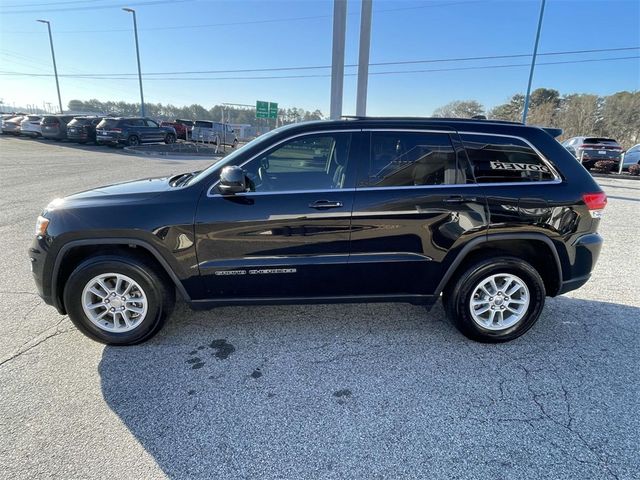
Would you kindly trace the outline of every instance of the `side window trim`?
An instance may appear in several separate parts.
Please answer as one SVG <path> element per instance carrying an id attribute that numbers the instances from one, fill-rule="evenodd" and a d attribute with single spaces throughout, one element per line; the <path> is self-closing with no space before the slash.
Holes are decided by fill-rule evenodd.
<path id="1" fill-rule="evenodd" d="M 284 138 L 277 142 L 271 144 L 250 157 L 237 166 L 243 167 L 252 161 L 262 156 L 271 150 L 287 142 L 300 138 L 310 136 L 327 134 L 350 133 L 352 136 L 352 145 L 363 129 L 357 128 L 344 129 L 322 130 L 304 132 Z M 292 190 L 276 192 L 247 192 L 234 194 L 236 196 L 271 195 L 309 193 L 338 192 L 343 191 L 355 191 L 355 186 L 350 188 L 310 190 Z M 213 198 L 222 197 L 224 196 L 214 191 L 220 180 L 216 179 L 208 189 L 206 194 L 208 198 Z M 352 162 L 352 151 L 355 149 L 350 149 L 348 163 L 353 165 L 357 159 Z"/>

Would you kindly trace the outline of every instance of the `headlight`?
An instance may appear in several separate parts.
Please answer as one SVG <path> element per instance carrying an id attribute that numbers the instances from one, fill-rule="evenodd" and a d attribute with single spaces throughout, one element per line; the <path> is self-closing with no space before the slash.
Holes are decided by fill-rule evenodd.
<path id="1" fill-rule="evenodd" d="M 49 219 L 46 218 L 42 216 L 38 216 L 35 229 L 35 235 L 38 236 L 43 236 L 46 232 L 49 223 Z"/>

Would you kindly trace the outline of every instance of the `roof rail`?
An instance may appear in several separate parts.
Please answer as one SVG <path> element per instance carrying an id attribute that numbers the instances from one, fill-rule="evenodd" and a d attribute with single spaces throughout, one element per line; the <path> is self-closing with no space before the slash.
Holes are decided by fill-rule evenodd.
<path id="1" fill-rule="evenodd" d="M 412 120 L 435 121 L 441 121 L 445 122 L 449 121 L 464 122 L 485 122 L 505 124 L 522 125 L 522 122 L 493 119 L 488 119 L 482 115 L 477 115 L 471 118 L 447 117 L 414 117 L 408 116 L 404 117 L 400 116 L 359 116 L 343 115 L 340 119 L 351 120 Z"/>

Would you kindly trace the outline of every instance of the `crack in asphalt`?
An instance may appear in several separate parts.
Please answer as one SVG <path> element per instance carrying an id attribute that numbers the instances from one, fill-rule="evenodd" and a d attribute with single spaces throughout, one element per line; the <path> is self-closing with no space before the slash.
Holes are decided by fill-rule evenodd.
<path id="1" fill-rule="evenodd" d="M 16 349 L 14 353 L 0 360 L 0 368 L 10 362 L 34 349 L 48 340 L 57 336 L 71 331 L 74 328 L 69 328 L 60 330 L 58 326 L 68 317 L 64 316 L 56 324 L 43 330 L 35 336 L 23 343 L 20 347 Z M 36 305 L 32 310 L 38 307 Z"/>

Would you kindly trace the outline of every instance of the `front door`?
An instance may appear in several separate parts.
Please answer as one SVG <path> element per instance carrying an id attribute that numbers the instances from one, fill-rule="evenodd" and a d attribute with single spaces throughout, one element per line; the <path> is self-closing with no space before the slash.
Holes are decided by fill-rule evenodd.
<path id="1" fill-rule="evenodd" d="M 215 184 L 204 193 L 199 203 L 196 219 L 197 252 L 200 270 L 211 298 L 266 298 L 334 296 L 342 294 L 345 288 L 350 236 L 350 219 L 355 189 L 354 158 L 358 133 L 354 132 L 301 134 L 279 143 L 272 148 L 250 159 L 241 158 L 238 163 L 245 171 L 250 187 L 246 193 L 221 196 Z"/>
<path id="2" fill-rule="evenodd" d="M 463 148 L 454 131 L 417 131 L 387 130 L 366 132 L 369 154 L 361 158 L 363 165 L 359 169 L 352 221 L 350 273 L 360 295 L 432 295 L 443 275 L 448 253 L 467 239 L 486 234 L 488 222 L 484 195 L 482 189 L 475 185 Z"/>

